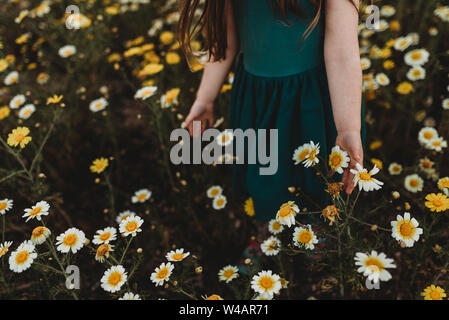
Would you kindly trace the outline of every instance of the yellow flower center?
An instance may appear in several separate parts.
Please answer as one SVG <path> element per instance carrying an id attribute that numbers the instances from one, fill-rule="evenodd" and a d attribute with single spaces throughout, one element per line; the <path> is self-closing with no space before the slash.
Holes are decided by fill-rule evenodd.
<path id="1" fill-rule="evenodd" d="M 39 227 L 36 227 L 32 232 L 32 238 L 36 239 L 37 238 L 41 237 L 45 232 L 45 227 L 41 227 L 43 226 Z"/>
<path id="2" fill-rule="evenodd" d="M 413 226 L 410 222 L 406 221 L 401 224 L 399 228 L 400 232 L 400 233 L 402 236 L 407 238 L 413 235 L 414 231 L 414 227 Z"/>
<path id="3" fill-rule="evenodd" d="M 303 161 L 308 155 L 310 151 L 307 149 L 303 150 L 298 156 L 298 159 L 301 161 Z"/>
<path id="4" fill-rule="evenodd" d="M 234 271 L 231 269 L 226 270 L 223 274 L 223 275 L 225 278 L 229 278 L 233 276 L 234 275 Z"/>
<path id="5" fill-rule="evenodd" d="M 411 55 L 412 60 L 417 60 L 421 59 L 422 55 L 422 53 L 420 52 L 416 52 Z"/>
<path id="6" fill-rule="evenodd" d="M 125 228 L 127 232 L 132 232 L 137 230 L 138 226 L 138 225 L 135 221 L 131 221 L 127 223 Z"/>
<path id="7" fill-rule="evenodd" d="M 157 278 L 160 279 L 165 279 L 168 274 L 168 268 L 164 267 L 166 268 L 162 268 L 157 274 Z"/>
<path id="8" fill-rule="evenodd" d="M 419 183 L 417 179 L 414 179 L 410 180 L 410 186 L 415 188 L 416 187 L 420 184 Z"/>
<path id="9" fill-rule="evenodd" d="M 284 207 L 279 210 L 279 216 L 283 218 L 287 217 L 292 214 L 292 209 L 289 207 Z"/>
<path id="10" fill-rule="evenodd" d="M 436 290 L 432 290 L 429 295 L 430 295 L 430 297 L 434 300 L 440 300 L 442 298 L 440 292 Z"/>
<path id="11" fill-rule="evenodd" d="M 218 199 L 216 203 L 218 206 L 222 206 L 224 204 L 224 200 L 222 199 Z"/>
<path id="12" fill-rule="evenodd" d="M 435 198 L 432 202 L 435 207 L 439 207 L 443 205 L 444 204 L 443 200 L 439 198 Z"/>
<path id="13" fill-rule="evenodd" d="M 63 244 L 70 247 L 76 244 L 78 239 L 77 235 L 72 233 L 65 236 L 63 240 Z"/>
<path id="14" fill-rule="evenodd" d="M 172 255 L 172 259 L 178 261 L 183 259 L 184 258 L 184 254 L 178 253 L 176 253 Z"/>
<path id="15" fill-rule="evenodd" d="M 99 238 L 100 240 L 105 241 L 109 239 L 111 235 L 109 232 L 104 232 L 106 233 L 101 234 Z"/>
<path id="16" fill-rule="evenodd" d="M 339 154 L 337 153 L 333 155 L 332 155 L 330 159 L 330 163 L 333 168 L 336 168 L 340 166 L 343 161 L 343 157 Z"/>
<path id="17" fill-rule="evenodd" d="M 264 290 L 268 290 L 274 287 L 275 282 L 271 277 L 267 276 L 264 276 L 260 278 L 258 282 L 259 286 L 263 288 Z"/>
<path id="18" fill-rule="evenodd" d="M 99 257 L 103 257 L 107 255 L 108 255 L 108 254 L 110 250 L 110 249 L 109 245 L 105 244 L 101 245 L 100 245 L 97 250 L 97 256 Z"/>
<path id="19" fill-rule="evenodd" d="M 367 181 L 371 181 L 372 179 L 371 175 L 367 172 L 362 172 L 358 174 L 360 175 L 359 176 L 360 180 Z"/>
<path id="20" fill-rule="evenodd" d="M 308 231 L 303 231 L 299 234 L 298 238 L 299 242 L 305 244 L 309 243 L 312 239 L 312 234 Z"/>
<path id="21" fill-rule="evenodd" d="M 15 137 L 16 141 L 20 142 L 26 137 L 22 134 L 19 133 L 15 135 L 17 136 Z"/>
<path id="22" fill-rule="evenodd" d="M 42 208 L 41 207 L 37 207 L 33 209 L 32 209 L 29 214 L 31 216 L 35 216 L 39 214 L 42 210 Z"/>
<path id="23" fill-rule="evenodd" d="M 94 106 L 95 109 L 100 109 L 103 105 L 103 103 L 99 102 L 97 102 Z"/>
<path id="24" fill-rule="evenodd" d="M 279 230 L 281 226 L 279 222 L 275 221 L 272 226 L 273 230 Z"/>
<path id="25" fill-rule="evenodd" d="M 365 263 L 366 267 L 372 270 L 373 271 L 379 271 L 383 270 L 383 266 L 382 262 L 378 259 L 373 257 L 371 257 L 367 259 Z"/>
<path id="26" fill-rule="evenodd" d="M 0 211 L 5 209 L 7 207 L 7 203 L 5 202 L 1 202 L 0 205 Z"/>
<path id="27" fill-rule="evenodd" d="M 212 196 L 217 196 L 219 194 L 219 190 L 217 189 L 213 189 L 213 191 L 212 189 L 210 193 L 211 195 Z"/>
<path id="28" fill-rule="evenodd" d="M 113 286 L 117 286 L 120 281 L 122 280 L 122 276 L 121 273 L 116 271 L 116 272 L 111 273 L 108 279 L 108 283 Z"/>
<path id="29" fill-rule="evenodd" d="M 0 251 L 0 256 L 4 255 L 7 251 L 9 247 L 8 246 L 4 246 Z"/>
<path id="30" fill-rule="evenodd" d="M 20 264 L 18 265 L 25 263 L 28 259 L 29 255 L 28 251 L 25 250 L 20 252 L 16 255 L 15 260 L 16 264 Z"/>
<path id="31" fill-rule="evenodd" d="M 138 201 L 142 201 L 146 199 L 146 194 L 144 193 L 141 194 L 137 196 Z"/>
<path id="32" fill-rule="evenodd" d="M 428 131 L 426 132 L 425 132 L 423 136 L 424 136 L 425 139 L 432 139 L 433 137 L 433 133 L 429 131 Z"/>

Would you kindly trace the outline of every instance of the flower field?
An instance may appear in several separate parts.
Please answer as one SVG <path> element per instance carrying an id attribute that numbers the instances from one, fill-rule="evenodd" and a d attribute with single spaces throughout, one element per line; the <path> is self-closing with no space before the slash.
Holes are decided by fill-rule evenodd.
<path id="1" fill-rule="evenodd" d="M 357 185 L 351 197 L 346 195 L 331 171 L 340 171 L 347 166 L 348 155 L 336 146 L 328 156 L 315 143 L 306 141 L 288 156 L 298 165 L 314 171 L 333 200 L 330 206 L 304 207 L 305 194 L 295 185 L 288 189 L 298 200 L 280 205 L 275 219 L 262 226 L 255 221 L 252 200 L 234 197 L 231 188 L 231 165 L 175 165 L 170 161 L 171 131 L 182 127 L 200 81 L 203 67 L 199 61 L 188 65 L 176 41 L 177 1 L 141 0 L 74 0 L 69 3 L 59 0 L 5 0 L 0 3 L 0 218 L 1 227 L 0 258 L 0 299 L 446 299 L 449 281 L 449 174 L 447 141 L 449 137 L 449 4 L 444 1 L 414 0 L 374 1 L 381 11 L 377 30 L 366 28 L 365 2 L 361 8 L 360 47 L 364 77 L 363 91 L 366 108 L 367 137 L 365 162 L 353 171 Z M 216 129 L 227 129 L 228 107 L 233 77 L 230 73 L 215 106 Z M 260 246 L 261 254 L 243 254 L 249 243 Z M 196 40 L 192 46 L 200 50 L 202 39 Z"/>

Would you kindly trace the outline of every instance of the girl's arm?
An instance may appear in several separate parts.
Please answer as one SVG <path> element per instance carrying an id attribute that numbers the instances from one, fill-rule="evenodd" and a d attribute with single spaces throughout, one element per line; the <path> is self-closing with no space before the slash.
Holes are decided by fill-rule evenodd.
<path id="1" fill-rule="evenodd" d="M 220 61 L 213 61 L 213 57 L 210 62 L 206 62 L 200 86 L 198 90 L 196 99 L 185 121 L 185 127 L 188 127 L 191 135 L 193 135 L 193 121 L 202 121 L 202 131 L 204 131 L 207 121 L 211 127 L 214 122 L 213 114 L 214 102 L 220 92 L 222 86 L 233 64 L 236 55 L 239 49 L 239 43 L 234 18 L 232 3 L 232 1 L 226 1 L 227 36 L 227 43 L 226 58 Z"/>
<path id="2" fill-rule="evenodd" d="M 358 38 L 358 24 L 359 18 L 358 11 L 349 0 L 326 0 L 325 5 L 326 26 L 325 35 L 324 54 L 334 118 L 338 134 L 336 144 L 348 153 L 351 158 L 349 168 L 343 172 L 343 181 L 348 195 L 354 190 L 353 175 L 348 170 L 354 168 L 357 162 L 363 165 L 363 151 L 361 137 L 361 112 L 362 74 Z M 354 1 L 358 8 L 359 0 Z"/>

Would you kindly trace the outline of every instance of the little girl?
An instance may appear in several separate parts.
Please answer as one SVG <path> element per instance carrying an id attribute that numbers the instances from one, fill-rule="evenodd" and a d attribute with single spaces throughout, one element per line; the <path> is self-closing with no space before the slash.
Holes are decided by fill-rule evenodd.
<path id="1" fill-rule="evenodd" d="M 199 10 L 201 0 L 181 0 L 180 10 L 179 35 L 181 46 L 188 56 L 192 54 L 191 41 L 198 32 L 203 33 L 208 59 L 196 99 L 185 121 L 192 135 L 192 121 L 202 121 L 202 129 L 213 124 L 214 103 L 239 51 L 241 51 L 231 93 L 230 122 L 231 129 L 278 129 L 278 170 L 275 175 L 267 176 L 259 175 L 259 165 L 235 165 L 233 187 L 236 194 L 252 196 L 257 221 L 266 221 L 273 219 L 282 204 L 295 199 L 295 195 L 289 191 L 289 187 L 298 187 L 316 203 L 326 206 L 328 199 L 325 188 L 313 170 L 295 166 L 292 156 L 297 147 L 311 141 L 320 145 L 322 155 L 327 156 L 336 144 L 350 155 L 351 162 L 341 178 L 348 195 L 354 190 L 352 175 L 349 171 L 357 162 L 363 164 L 363 145 L 365 130 L 361 95 L 362 89 L 362 76 L 358 40 L 358 0 L 205 0 L 204 8 Z"/>

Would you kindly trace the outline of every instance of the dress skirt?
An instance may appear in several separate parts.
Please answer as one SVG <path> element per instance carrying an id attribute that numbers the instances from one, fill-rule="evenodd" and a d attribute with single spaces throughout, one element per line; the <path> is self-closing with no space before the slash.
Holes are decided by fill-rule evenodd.
<path id="1" fill-rule="evenodd" d="M 305 207 L 311 210 L 316 210 L 317 203 L 322 209 L 331 201 L 325 190 L 327 187 L 313 168 L 304 168 L 303 164 L 295 165 L 292 157 L 295 149 L 302 145 L 311 141 L 320 145 L 320 157 L 327 160 L 331 150 L 335 145 L 337 134 L 333 116 L 327 78 L 324 64 L 313 67 L 300 73 L 287 76 L 275 77 L 269 77 L 254 75 L 245 70 L 242 53 L 238 60 L 231 96 L 230 109 L 230 129 L 278 129 L 278 171 L 272 175 L 260 175 L 260 168 L 265 166 L 258 164 L 233 164 L 233 193 L 238 196 L 245 197 L 252 197 L 257 221 L 268 221 L 274 218 L 281 205 L 288 201 L 294 201 L 301 209 Z M 365 141 L 364 109 L 362 105 L 362 140 Z M 290 186 L 300 190 L 301 195 L 297 197 L 297 192 L 291 192 Z"/>

